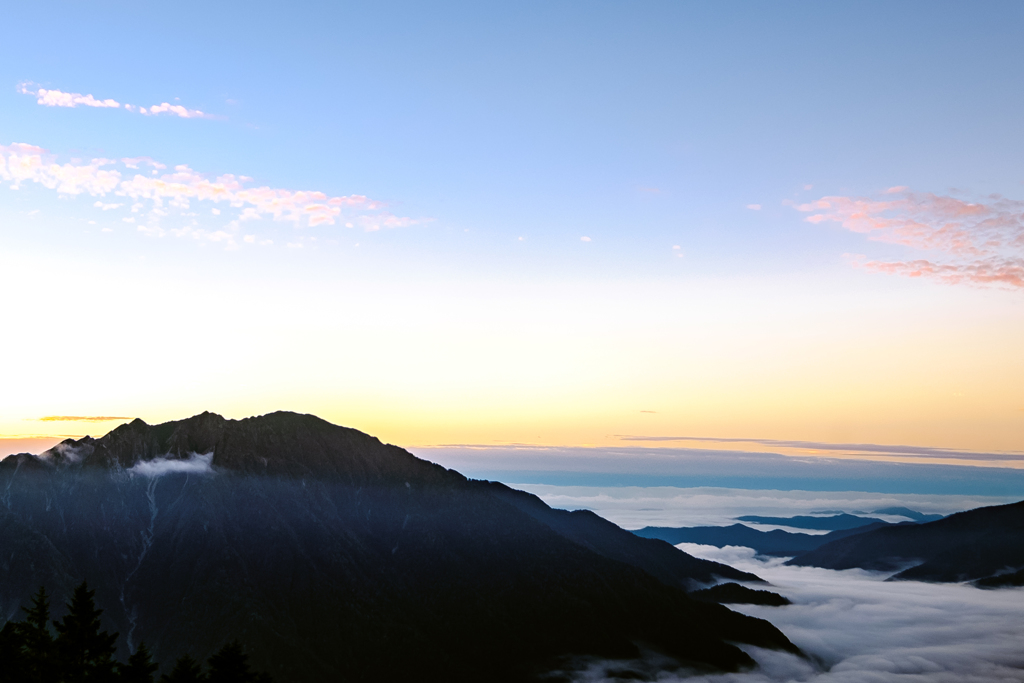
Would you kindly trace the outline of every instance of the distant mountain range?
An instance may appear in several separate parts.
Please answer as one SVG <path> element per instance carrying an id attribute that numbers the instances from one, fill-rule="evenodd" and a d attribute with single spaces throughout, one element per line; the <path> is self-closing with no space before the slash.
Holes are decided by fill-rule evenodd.
<path id="1" fill-rule="evenodd" d="M 772 525 L 815 530 L 847 530 L 883 522 L 883 520 L 875 518 L 869 518 L 843 513 L 826 516 L 810 516 L 776 517 L 752 515 L 747 515 L 735 518 L 739 521 L 767 525 Z"/>
<path id="2" fill-rule="evenodd" d="M 869 514 L 878 514 L 898 516 L 902 516 L 914 521 L 921 523 L 935 521 L 942 519 L 945 515 L 937 514 L 928 514 L 919 512 L 906 507 L 898 506 L 879 509 Z M 854 514 L 864 514 L 858 512 Z"/>
<path id="3" fill-rule="evenodd" d="M 755 664 L 735 643 L 799 652 L 770 623 L 689 598 L 685 591 L 722 580 L 758 581 L 756 576 L 687 555 L 662 541 L 640 538 L 589 512 L 554 511 L 534 496 L 495 483 L 474 481 L 360 432 L 305 415 L 278 413 L 234 422 L 206 412 L 190 419 L 151 426 L 137 419 L 98 439 L 68 440 L 39 456 L 20 454 L 0 461 L 0 621 L 19 617 L 34 590 L 44 584 L 59 606 L 84 578 L 95 591 L 105 628 L 120 632 L 128 649 L 145 640 L 157 661 L 167 664 L 184 652 L 203 662 L 229 633 L 243 642 L 254 666 L 283 681 L 443 680 L 448 681 L 528 681 L 574 662 L 574 657 L 634 658 L 644 647 L 686 664 L 731 671 Z"/>
<path id="4" fill-rule="evenodd" d="M 646 527 L 632 532 L 638 536 L 663 540 L 674 545 L 681 543 L 690 543 L 715 546 L 715 547 L 740 546 L 752 548 L 759 554 L 764 555 L 790 557 L 810 551 L 830 541 L 889 525 L 884 522 L 879 521 L 863 526 L 835 531 L 825 534 L 809 534 L 789 532 L 781 530 L 763 531 L 751 528 L 742 524 L 727 526 L 683 527 Z"/>
<path id="5" fill-rule="evenodd" d="M 831 541 L 791 560 L 787 564 L 801 566 L 813 566 L 837 569 L 860 568 L 885 571 L 899 571 L 891 578 L 940 582 L 975 581 L 979 586 L 992 587 L 1024 584 L 1024 502 L 1007 505 L 981 508 L 956 514 L 924 524 L 889 526 Z"/>
<path id="6" fill-rule="evenodd" d="M 792 557 L 806 553 L 833 541 L 880 528 L 896 525 L 878 519 L 834 511 L 826 511 L 817 514 L 786 517 L 773 517 L 753 515 L 740 516 L 736 519 L 750 523 L 820 530 L 833 530 L 825 534 L 809 534 L 780 530 L 763 531 L 741 524 L 726 526 L 679 527 L 646 527 L 632 532 L 638 536 L 663 540 L 671 544 L 690 543 L 719 547 L 740 546 L 752 548 L 760 555 Z M 904 517 L 912 521 L 898 523 L 903 525 L 942 519 L 942 515 L 921 513 L 904 507 L 890 507 L 870 513 Z"/>

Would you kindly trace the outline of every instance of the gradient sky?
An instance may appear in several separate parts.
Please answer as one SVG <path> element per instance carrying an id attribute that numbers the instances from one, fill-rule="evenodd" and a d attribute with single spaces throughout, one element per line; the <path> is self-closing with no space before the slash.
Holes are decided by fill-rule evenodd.
<path id="1" fill-rule="evenodd" d="M 870 448 L 878 444 L 954 451 L 942 461 L 1024 468 L 1024 5 L 1009 2 L 563 3 L 523 3 L 20 3 L 6 8 L 0 58 L 0 430 L 9 451 L 32 450 L 33 438 L 105 433 L 119 421 L 45 418 L 131 418 L 160 422 L 210 410 L 233 418 L 285 409 L 312 413 L 405 446 L 519 443 L 551 447 L 687 445 L 635 437 L 743 439 L 747 449 L 915 461 L 919 454 Z M 735 448 L 735 442 L 700 441 L 701 448 Z"/>

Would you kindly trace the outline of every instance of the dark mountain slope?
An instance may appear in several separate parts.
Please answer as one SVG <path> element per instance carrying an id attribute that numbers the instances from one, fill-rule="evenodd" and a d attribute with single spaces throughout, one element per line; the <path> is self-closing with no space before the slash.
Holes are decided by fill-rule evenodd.
<path id="1" fill-rule="evenodd" d="M 696 600 L 726 604 L 752 604 L 770 606 L 783 606 L 793 604 L 790 600 L 774 592 L 763 590 L 757 590 L 734 583 L 725 583 L 692 593 L 691 597 Z"/>
<path id="2" fill-rule="evenodd" d="M 788 640 L 769 623 L 689 599 L 679 586 L 729 569 L 638 538 L 602 520 L 577 524 L 570 513 L 555 514 L 536 498 L 524 506 L 508 488 L 472 481 L 365 435 L 309 416 L 280 413 L 233 422 L 211 414 L 151 427 L 137 420 L 102 438 L 65 442 L 42 457 L 20 456 L 0 461 L 0 617 L 11 618 L 39 585 L 45 584 L 60 605 L 77 582 L 88 579 L 110 631 L 120 631 L 129 648 L 144 640 L 165 666 L 183 652 L 205 660 L 230 633 L 246 644 L 255 665 L 282 680 L 527 680 L 557 665 L 566 656 L 635 657 L 638 642 L 680 660 L 729 670 L 753 664 L 731 641 L 794 650 Z M 150 478 L 139 473 L 166 458 L 195 463 L 194 454 L 212 454 L 212 473 L 170 473 Z M 644 565 L 665 576 L 660 581 Z"/>
<path id="3" fill-rule="evenodd" d="M 980 579 L 1024 567 L 1024 501 L 1008 505 L 982 508 L 952 515 L 936 521 L 918 525 L 901 525 L 879 529 L 826 544 L 815 550 L 790 560 L 788 564 L 842 569 L 857 567 L 877 570 L 892 571 L 910 564 L 916 565 L 897 574 L 892 578 L 944 582 Z"/>
<path id="4" fill-rule="evenodd" d="M 496 482 L 481 482 L 493 495 L 513 505 L 562 535 L 605 557 L 637 566 L 667 584 L 689 589 L 696 584 L 713 583 L 722 579 L 749 581 L 762 581 L 758 576 L 715 562 L 696 558 L 655 539 L 639 539 L 633 534 L 587 510 L 569 511 L 552 509 L 535 495 L 513 489 Z"/>
<path id="5" fill-rule="evenodd" d="M 728 526 L 706 527 L 647 527 L 631 532 L 641 537 L 661 539 L 673 545 L 681 543 L 692 543 L 722 547 L 729 545 L 750 547 L 762 555 L 785 556 L 793 556 L 807 552 L 831 541 L 878 528 L 888 526 L 884 521 L 866 526 L 835 531 L 820 535 L 805 534 L 775 530 L 764 532 L 739 524 Z"/>

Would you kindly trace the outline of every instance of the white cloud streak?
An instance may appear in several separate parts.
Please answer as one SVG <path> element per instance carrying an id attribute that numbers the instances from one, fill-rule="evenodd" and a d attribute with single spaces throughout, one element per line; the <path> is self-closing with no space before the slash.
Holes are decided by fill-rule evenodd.
<path id="1" fill-rule="evenodd" d="M 154 105 L 149 107 L 126 104 L 125 109 L 131 112 L 139 113 L 148 116 L 163 114 L 169 114 L 183 118 L 219 118 L 196 109 L 189 109 L 180 105 L 173 105 L 165 102 L 158 105 Z"/>
<path id="2" fill-rule="evenodd" d="M 912 460 L 974 461 L 993 462 L 1024 463 L 1024 451 L 994 452 L 964 451 L 944 448 L 896 445 L 815 442 L 808 441 L 748 438 L 734 438 L 687 436 L 663 436 L 617 435 L 621 440 L 629 442 L 706 442 L 737 444 L 757 444 L 762 446 L 815 453 L 833 453 L 838 455 L 868 457 L 896 457 Z"/>
<path id="3" fill-rule="evenodd" d="M 99 100 L 95 98 L 91 94 L 71 93 L 56 90 L 40 88 L 30 89 L 34 84 L 30 82 L 23 82 L 18 85 L 18 92 L 36 97 L 37 104 L 50 107 L 57 107 L 74 108 L 80 106 L 99 108 L 120 108 L 121 104 L 112 99 Z"/>
<path id="4" fill-rule="evenodd" d="M 167 102 L 147 107 L 130 104 L 122 104 L 113 99 L 97 99 L 91 94 L 72 93 L 59 90 L 42 88 L 31 82 L 22 82 L 16 87 L 19 93 L 35 97 L 37 104 L 50 107 L 75 108 L 81 106 L 97 108 L 123 108 L 130 112 L 151 116 L 166 114 L 188 119 L 198 118 L 203 119 L 220 118 L 195 109 L 190 109 L 180 105 L 171 104 Z"/>
<path id="5" fill-rule="evenodd" d="M 167 166 L 146 157 L 117 160 L 98 158 L 85 163 L 57 163 L 46 150 L 27 144 L 15 143 L 0 147 L 0 178 L 16 189 L 25 184 L 38 184 L 65 196 L 88 195 L 99 198 L 111 196 L 133 200 L 132 212 L 145 208 L 149 209 L 139 230 L 155 237 L 169 235 L 237 245 L 242 239 L 236 237 L 242 221 L 265 219 L 289 223 L 296 228 L 334 225 L 340 220 L 368 231 L 409 226 L 419 222 L 411 218 L 397 216 L 384 210 L 385 204 L 362 195 L 330 196 L 318 191 L 296 191 L 266 186 L 250 187 L 251 178 L 227 174 L 211 179 L 185 165 L 176 165 L 171 172 L 161 173 Z M 200 226 L 188 210 L 193 202 L 207 202 L 237 212 L 234 218 L 216 230 Z M 192 218 L 175 228 L 164 228 L 162 222 L 173 211 Z M 103 210 L 118 209 L 122 203 L 96 201 L 94 206 Z M 143 165 L 151 169 L 149 175 L 140 174 Z"/>
<path id="6" fill-rule="evenodd" d="M 209 474 L 213 472 L 212 465 L 213 452 L 205 454 L 192 453 L 188 459 L 174 459 L 163 457 L 155 458 L 151 460 L 139 462 L 127 470 L 131 475 L 153 478 L 171 473 L 204 474 Z"/>

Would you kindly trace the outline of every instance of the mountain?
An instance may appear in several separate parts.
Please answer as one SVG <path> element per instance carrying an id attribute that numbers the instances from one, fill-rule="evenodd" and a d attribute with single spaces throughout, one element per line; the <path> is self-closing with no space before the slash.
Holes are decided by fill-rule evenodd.
<path id="1" fill-rule="evenodd" d="M 757 590 L 734 583 L 725 583 L 691 593 L 691 597 L 696 600 L 727 604 L 752 604 L 770 606 L 782 606 L 792 604 L 790 600 L 774 592 L 763 590 Z"/>
<path id="2" fill-rule="evenodd" d="M 817 516 L 770 517 L 766 516 L 750 515 L 735 518 L 741 521 L 769 525 L 774 525 L 815 530 L 847 530 L 878 523 L 884 520 L 842 513 L 826 517 Z"/>
<path id="3" fill-rule="evenodd" d="M 1001 573 L 974 581 L 974 585 L 980 588 L 994 588 L 1015 587 L 1024 586 L 1024 569 L 1020 569 L 1014 572 Z"/>
<path id="4" fill-rule="evenodd" d="M 877 522 L 869 525 L 854 528 L 834 531 L 824 534 L 815 535 L 774 530 L 766 532 L 750 528 L 742 524 L 727 526 L 689 527 L 646 527 L 632 532 L 644 538 L 654 538 L 663 540 L 673 545 L 681 543 L 691 543 L 723 547 L 728 545 L 750 547 L 759 554 L 777 556 L 795 556 L 809 551 L 831 541 L 889 525 L 884 522 Z"/>
<path id="5" fill-rule="evenodd" d="M 934 521 L 942 519 L 945 515 L 937 514 L 928 514 L 919 512 L 903 506 L 896 506 L 894 507 L 889 507 L 873 511 L 871 514 L 882 514 L 887 515 L 902 516 L 919 523 Z"/>
<path id="6" fill-rule="evenodd" d="M 284 412 L 237 421 L 206 413 L 189 419 L 152 426 L 137 419 L 98 439 L 68 440 L 39 456 L 20 454 L 0 462 L 0 619 L 20 618 L 20 608 L 44 584 L 59 606 L 84 578 L 95 591 L 106 629 L 122 633 L 121 661 L 143 640 L 165 668 L 183 653 L 203 662 L 230 635 L 245 644 L 253 665 L 284 681 L 440 680 L 451 681 L 530 681 L 581 657 L 635 658 L 642 646 L 686 664 L 730 671 L 755 664 L 734 642 L 799 652 L 772 624 L 689 598 L 685 590 L 722 579 L 757 580 L 753 575 L 686 555 L 663 541 L 639 538 L 592 514 L 552 510 L 536 497 L 494 483 L 474 481 L 360 432 L 305 415 Z"/>
<path id="7" fill-rule="evenodd" d="M 791 559 L 787 564 L 802 566 L 815 566 L 835 569 L 860 568 L 884 571 L 902 570 L 891 578 L 941 582 L 985 580 L 998 585 L 998 578 L 1024 568 L 1024 501 L 1014 504 L 981 508 L 956 514 L 925 524 L 891 526 L 827 543 L 814 550 Z"/>

